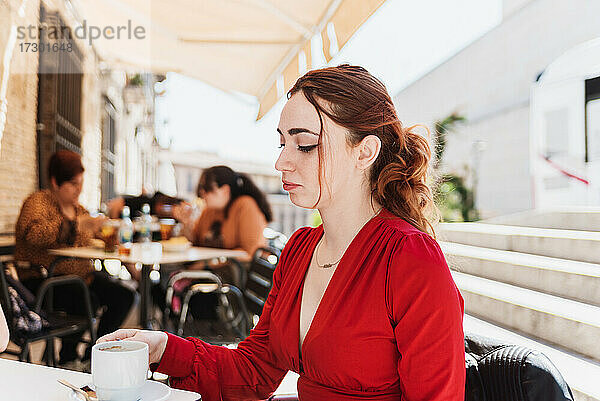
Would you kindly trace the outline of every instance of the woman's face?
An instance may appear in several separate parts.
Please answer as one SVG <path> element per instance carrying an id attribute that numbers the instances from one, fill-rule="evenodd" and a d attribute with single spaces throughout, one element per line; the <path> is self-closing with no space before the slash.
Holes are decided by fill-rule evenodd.
<path id="1" fill-rule="evenodd" d="M 83 173 L 80 173 L 72 178 L 71 180 L 63 182 L 60 186 L 57 185 L 55 180 L 56 179 L 52 178 L 52 185 L 55 192 L 61 203 L 71 205 L 76 205 L 82 190 L 83 180 Z"/>
<path id="2" fill-rule="evenodd" d="M 220 187 L 216 185 L 209 191 L 202 191 L 200 195 L 205 202 L 207 208 L 212 209 L 223 210 L 230 201 L 231 191 L 229 185 L 226 184 Z"/>
<path id="3" fill-rule="evenodd" d="M 343 194 L 345 186 L 356 182 L 356 176 L 355 161 L 352 148 L 346 142 L 347 130 L 336 124 L 323 114 L 323 138 L 319 145 L 319 138 L 321 127 L 319 117 L 315 108 L 302 93 L 298 92 L 289 99 L 283 109 L 278 128 L 282 150 L 275 164 L 275 168 L 282 173 L 283 188 L 289 193 L 291 202 L 300 207 L 312 208 L 318 200 L 317 208 L 324 208 L 329 206 L 335 194 Z M 319 183 L 319 146 L 323 147 L 323 156 L 321 187 Z"/>

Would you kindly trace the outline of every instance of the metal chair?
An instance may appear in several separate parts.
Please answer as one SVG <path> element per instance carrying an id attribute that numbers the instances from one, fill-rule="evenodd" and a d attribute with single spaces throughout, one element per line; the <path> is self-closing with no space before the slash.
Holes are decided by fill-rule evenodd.
<path id="1" fill-rule="evenodd" d="M 246 281 L 246 285 L 243 291 L 246 308 L 255 316 L 260 316 L 265 302 L 272 287 L 273 283 L 273 273 L 279 261 L 280 251 L 273 248 L 261 247 L 256 250 L 249 267 Z"/>
<path id="2" fill-rule="evenodd" d="M 249 330 L 248 314 L 244 304 L 241 291 L 236 286 L 222 283 L 221 279 L 213 273 L 208 271 L 182 271 L 172 276 L 168 283 L 166 295 L 166 309 L 164 313 L 165 320 L 163 324 L 168 327 L 172 312 L 173 298 L 175 294 L 174 286 L 177 281 L 184 280 L 190 280 L 190 285 L 180 294 L 182 297 L 182 304 L 180 313 L 177 322 L 176 333 L 180 336 L 184 335 L 185 326 L 188 319 L 190 302 L 195 295 L 200 294 L 216 294 L 220 305 L 220 314 L 219 319 L 230 330 L 235 334 L 236 338 L 241 339 L 245 338 Z M 230 343 L 233 341 L 229 338 L 224 338 L 219 341 L 208 341 L 215 343 Z"/>
<path id="3" fill-rule="evenodd" d="M 268 247 L 277 249 L 280 253 L 287 242 L 288 238 L 283 233 L 279 232 L 267 227 L 263 233 L 264 236 L 267 241 Z"/>
<path id="4" fill-rule="evenodd" d="M 269 248 L 258 248 L 254 254 L 247 271 L 239 265 L 242 288 L 241 292 L 237 286 L 223 283 L 221 279 L 213 273 L 208 271 L 185 271 L 175 274 L 169 281 L 167 287 L 163 326 L 168 327 L 172 312 L 173 298 L 175 294 L 174 284 L 180 280 L 190 280 L 190 285 L 179 294 L 182 299 L 181 311 L 174 331 L 180 336 L 184 334 L 186 322 L 188 321 L 190 302 L 196 294 L 214 294 L 218 296 L 219 313 L 218 320 L 225 325 L 227 333 L 223 333 L 214 338 L 203 334 L 199 335 L 208 343 L 229 344 L 236 343 L 244 339 L 249 333 L 255 322 L 262 312 L 263 307 L 272 286 L 273 273 L 278 262 L 280 253 L 277 249 Z"/>
<path id="5" fill-rule="evenodd" d="M 35 298 L 35 305 L 32 310 L 39 315 L 44 315 L 49 323 L 49 327 L 36 333 L 20 336 L 13 324 L 13 310 L 8 288 L 9 286 L 5 270 L 5 262 L 0 261 L 0 300 L 5 313 L 10 333 L 10 340 L 19 347 L 20 351 L 4 351 L 7 353 L 18 356 L 20 361 L 30 362 L 30 344 L 37 341 L 46 341 L 46 346 L 44 357 L 47 366 L 56 366 L 54 346 L 54 339 L 73 334 L 81 333 L 89 330 L 92 345 L 96 340 L 96 334 L 91 302 L 88 287 L 80 277 L 72 275 L 48 278 L 41 285 Z M 50 301 L 53 290 L 67 284 L 74 284 L 81 287 L 83 294 L 83 301 L 86 307 L 87 316 L 73 316 L 54 311 Z"/>

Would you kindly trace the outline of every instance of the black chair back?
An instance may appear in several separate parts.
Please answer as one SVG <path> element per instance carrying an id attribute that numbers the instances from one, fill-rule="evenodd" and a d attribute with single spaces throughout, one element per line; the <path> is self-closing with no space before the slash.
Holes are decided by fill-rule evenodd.
<path id="1" fill-rule="evenodd" d="M 249 268 L 244 291 L 244 297 L 248 311 L 256 315 L 260 315 L 273 284 L 273 273 L 279 261 L 280 252 L 275 249 L 262 247 L 255 252 Z"/>
<path id="2" fill-rule="evenodd" d="M 0 261 L 0 302 L 9 328 L 9 332 L 13 333 L 13 326 L 12 328 L 13 320 L 13 315 L 11 302 L 8 289 L 8 284 L 5 271 L 6 267 L 4 262 Z"/>
<path id="3" fill-rule="evenodd" d="M 54 338 L 59 338 L 89 330 L 91 344 L 96 342 L 96 333 L 89 290 L 84 281 L 79 277 L 72 275 L 56 277 L 45 279 L 38 290 L 37 295 L 29 294 L 27 289 L 17 280 L 9 280 L 6 271 L 7 262 L 0 261 L 0 299 L 9 329 L 11 341 L 21 349 L 19 351 L 9 350 L 4 352 L 19 356 L 19 361 L 30 361 L 30 343 L 37 341 L 46 341 L 46 349 L 44 353 L 44 358 L 48 366 L 55 366 Z M 80 287 L 83 295 L 82 300 L 86 308 L 87 316 L 76 316 L 66 315 L 61 312 L 53 313 L 51 306 L 42 311 L 44 305 L 52 305 L 48 295 L 56 288 L 65 285 L 75 285 Z M 34 332 L 23 332 L 16 329 L 15 320 L 15 314 L 9 293 L 9 284 L 13 286 L 29 307 L 31 311 L 41 316 L 46 314 L 47 321 L 40 331 Z"/>
<path id="4" fill-rule="evenodd" d="M 526 347 L 505 343 L 499 340 L 475 334 L 465 334 L 465 343 L 466 376 L 465 401 L 574 401 L 571 390 L 556 367 L 552 363 L 543 353 Z"/>

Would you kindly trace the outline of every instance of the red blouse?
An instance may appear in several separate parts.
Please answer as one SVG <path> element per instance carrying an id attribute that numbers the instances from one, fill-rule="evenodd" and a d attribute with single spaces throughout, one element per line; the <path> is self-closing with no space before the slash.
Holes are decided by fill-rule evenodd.
<path id="1" fill-rule="evenodd" d="M 464 344 L 462 327 L 463 300 L 453 281 L 444 257 L 436 241 L 388 211 L 384 210 L 363 227 L 353 240 L 334 273 L 314 317 L 299 354 L 299 329 L 301 297 L 305 275 L 316 245 L 323 233 L 323 228 L 302 228 L 295 232 L 284 249 L 274 276 L 274 283 L 259 322 L 248 338 L 235 349 L 210 345 L 196 338 L 183 339 L 170 334 L 165 352 L 157 370 L 171 376 L 171 384 L 175 387 L 200 392 L 204 401 L 265 399 L 275 390 L 288 370 L 299 372 L 298 391 L 301 401 L 408 400 L 446 400 L 463 401 L 465 380 Z"/>

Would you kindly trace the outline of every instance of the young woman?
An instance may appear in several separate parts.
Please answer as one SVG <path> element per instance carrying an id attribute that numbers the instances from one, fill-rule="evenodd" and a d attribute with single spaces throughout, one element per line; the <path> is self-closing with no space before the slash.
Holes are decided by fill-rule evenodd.
<path id="1" fill-rule="evenodd" d="M 294 205 L 319 209 L 323 224 L 316 228 L 300 228 L 290 239 L 282 253 L 274 277 L 274 283 L 259 322 L 248 338 L 235 350 L 209 345 L 197 339 L 182 339 L 165 333 L 120 330 L 98 341 L 129 338 L 148 342 L 154 368 L 171 376 L 172 386 L 198 391 L 206 401 L 264 399 L 274 391 L 288 370 L 299 372 L 298 391 L 301 401 L 400 400 L 464 400 L 465 366 L 462 324 L 463 301 L 454 283 L 441 250 L 433 237 L 427 210 L 435 210 L 426 181 L 430 151 L 425 139 L 401 125 L 391 100 L 383 84 L 361 67 L 343 65 L 309 72 L 297 81 L 282 112 L 278 129 L 283 150 L 275 166 Z"/>
<path id="2" fill-rule="evenodd" d="M 203 246 L 232 249 L 243 249 L 251 256 L 257 248 L 265 245 L 263 232 L 267 225 L 272 219 L 272 212 L 264 194 L 245 174 L 237 173 L 227 166 L 215 166 L 204 170 L 200 178 L 198 188 L 198 196 L 204 200 L 206 206 L 199 218 L 194 221 L 191 215 L 191 208 L 187 204 L 175 206 L 173 211 L 174 217 L 183 222 L 186 235 L 191 242 L 198 246 Z"/>
<path id="3" fill-rule="evenodd" d="M 84 168 L 79 155 L 71 151 L 61 150 L 52 155 L 49 162 L 48 171 L 51 184 L 49 189 L 40 190 L 30 195 L 23 204 L 16 225 L 16 237 L 15 258 L 20 261 L 28 261 L 30 267 L 26 268 L 21 265 L 18 269 L 19 279 L 35 294 L 43 281 L 48 270 L 57 257 L 47 253 L 50 248 L 88 246 L 95 233 L 99 230 L 103 222 L 103 218 L 92 218 L 78 200 L 82 189 Z M 57 263 L 52 273 L 56 275 L 74 274 L 80 276 L 89 286 L 93 302 L 98 306 L 106 306 L 98 327 L 98 336 L 117 330 L 124 320 L 134 300 L 134 293 L 100 272 L 96 272 L 90 260 L 77 260 L 67 260 Z M 68 313 L 85 314 L 81 290 L 77 287 L 65 286 L 54 292 L 55 307 Z M 78 359 L 76 348 L 79 336 L 63 338 L 60 354 L 60 364 L 65 365 Z M 83 358 L 89 357 L 89 351 Z"/>

